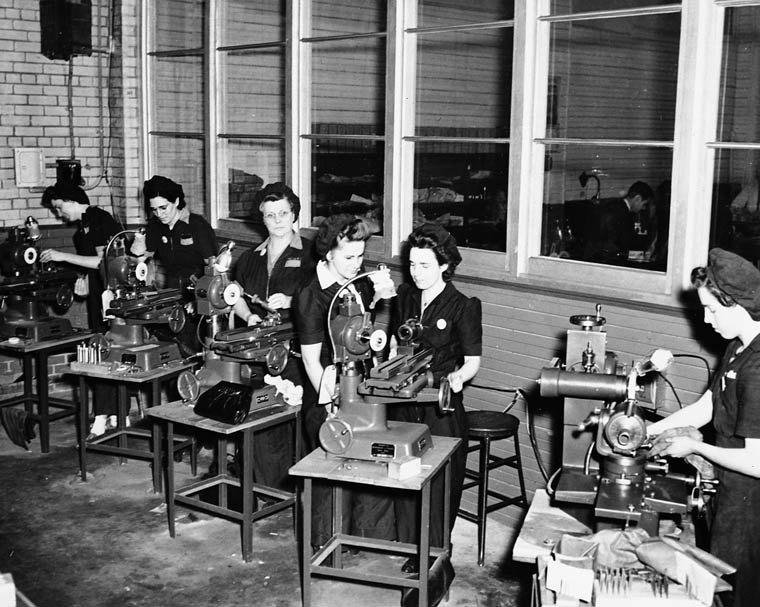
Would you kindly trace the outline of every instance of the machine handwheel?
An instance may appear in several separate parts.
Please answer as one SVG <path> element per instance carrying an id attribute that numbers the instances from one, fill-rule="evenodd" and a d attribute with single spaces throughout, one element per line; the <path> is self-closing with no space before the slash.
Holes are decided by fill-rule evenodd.
<path id="1" fill-rule="evenodd" d="M 346 452 L 353 442 L 353 433 L 351 427 L 344 421 L 338 418 L 332 418 L 325 421 L 321 426 L 318 433 L 320 442 L 323 448 L 329 453 L 336 455 L 340 455 Z"/>
<path id="2" fill-rule="evenodd" d="M 452 413 L 454 409 L 451 404 L 451 388 L 449 380 L 445 377 L 443 377 L 440 382 L 438 394 L 438 405 L 439 411 L 443 414 Z"/>
<path id="3" fill-rule="evenodd" d="M 104 335 L 100 334 L 96 334 L 90 339 L 89 344 L 92 348 L 97 348 L 100 354 L 100 361 L 106 361 L 110 353 L 111 348 L 110 343 Z"/>
<path id="4" fill-rule="evenodd" d="M 74 296 L 72 287 L 68 284 L 61 284 L 58 289 L 55 296 L 56 305 L 62 309 L 67 309 L 72 305 Z"/>
<path id="5" fill-rule="evenodd" d="M 288 349 L 282 344 L 276 344 L 270 348 L 266 355 L 266 363 L 268 371 L 272 375 L 279 375 L 284 369 L 289 359 Z"/>
<path id="6" fill-rule="evenodd" d="M 182 306 L 175 306 L 171 311 L 168 318 L 168 325 L 171 331 L 175 334 L 179 333 L 184 328 L 187 319 L 185 311 Z"/>
<path id="7" fill-rule="evenodd" d="M 186 370 L 179 374 L 177 378 L 177 390 L 184 402 L 195 402 L 199 396 L 200 390 L 200 382 L 197 376 L 193 372 Z"/>

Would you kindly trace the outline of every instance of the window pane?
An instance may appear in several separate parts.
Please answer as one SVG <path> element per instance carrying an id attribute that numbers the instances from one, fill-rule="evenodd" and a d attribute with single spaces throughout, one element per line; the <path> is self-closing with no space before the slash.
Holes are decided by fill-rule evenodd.
<path id="1" fill-rule="evenodd" d="M 639 8 L 672 4 L 677 4 L 677 0 L 552 0 L 551 5 L 551 15 L 557 15 L 572 14 L 595 11 L 602 11 Z"/>
<path id="2" fill-rule="evenodd" d="M 150 51 L 159 51 L 202 48 L 204 38 L 203 34 L 205 25 L 206 4 L 205 0 L 163 0 L 155 3 L 155 26 L 154 39 L 155 47 Z"/>
<path id="3" fill-rule="evenodd" d="M 550 105 L 549 127 L 555 136 L 573 138 L 648 140 L 672 140 L 674 131 L 680 26 L 680 13 L 551 24 L 550 92 L 556 107 Z"/>
<path id="4" fill-rule="evenodd" d="M 541 250 L 541 255 L 664 271 L 666 266 L 670 202 L 670 182 L 672 167 L 672 149 L 641 147 L 603 147 L 554 144 L 547 155 L 547 170 L 545 178 Z M 640 183 L 629 198 L 628 206 L 622 200 L 634 183 Z M 649 202 L 643 199 L 651 195 Z"/>
<path id="5" fill-rule="evenodd" d="M 757 68 L 760 57 L 760 6 L 727 9 L 724 30 L 724 56 L 722 62 L 722 70 L 718 136 L 718 141 L 735 142 L 760 142 L 760 75 Z"/>
<path id="6" fill-rule="evenodd" d="M 476 3 L 464 3 L 460 0 L 420 0 L 418 15 L 418 27 L 439 27 L 504 20 L 514 19 L 514 2 L 501 0 L 480 0 Z"/>
<path id="7" fill-rule="evenodd" d="M 353 0 L 333 0 L 329 2 L 322 1 L 312 2 L 312 26 L 311 37 L 382 32 L 386 32 L 386 0 L 364 0 L 360 3 Z"/>
<path id="8" fill-rule="evenodd" d="M 418 41 L 417 87 L 417 112 L 416 135 L 471 137 L 508 137 L 511 99 L 513 28 L 501 28 L 468 32 L 449 32 L 444 35 L 420 35 Z"/>
<path id="9" fill-rule="evenodd" d="M 431 142 L 416 142 L 415 150 L 414 227 L 429 220 L 445 225 L 461 246 L 481 249 L 506 251 L 507 177 L 509 146 L 499 144 Z"/>
<path id="10" fill-rule="evenodd" d="M 207 199 L 207 194 L 205 186 L 205 157 L 203 141 L 189 138 L 179 138 L 157 137 L 153 136 L 152 141 L 153 163 L 155 174 L 163 175 L 180 184 L 183 188 L 187 205 L 191 212 L 208 216 Z"/>
<path id="11" fill-rule="evenodd" d="M 253 206 L 254 194 L 268 184 L 279 181 L 285 181 L 285 166 L 284 143 L 280 141 L 256 141 L 233 139 L 225 142 L 225 147 L 223 159 L 226 167 L 226 180 L 220 187 L 228 193 L 229 217 L 247 219 L 252 217 L 256 220 L 261 221 L 260 213 Z"/>
<path id="12" fill-rule="evenodd" d="M 286 37 L 285 28 L 285 0 L 227 0 L 220 3 L 220 9 L 223 11 L 220 30 L 221 46 L 230 46 L 248 44 L 255 44 L 284 41 Z"/>
<path id="13" fill-rule="evenodd" d="M 253 51 L 226 53 L 222 55 L 222 61 L 224 77 L 224 97 L 221 108 L 222 116 L 222 132 L 233 134 L 283 135 L 285 131 L 285 65 L 284 48 L 275 47 Z"/>
<path id="14" fill-rule="evenodd" d="M 312 117 L 314 133 L 346 134 L 371 134 L 380 135 L 384 134 L 385 56 L 385 38 L 342 41 L 316 44 L 312 48 L 313 79 Z"/>
<path id="15" fill-rule="evenodd" d="M 338 213 L 351 213 L 364 217 L 373 222 L 376 232 L 382 233 L 383 189 L 383 143 L 369 140 L 352 140 L 320 139 L 313 142 L 312 149 L 313 174 L 312 179 L 312 213 L 314 218 L 323 217 Z"/>
<path id="16" fill-rule="evenodd" d="M 717 246 L 734 251 L 756 264 L 760 261 L 760 185 L 758 179 L 760 172 L 760 150 L 716 150 L 716 169 L 714 179 L 710 247 Z"/>
<path id="17" fill-rule="evenodd" d="M 153 118 L 152 130 L 175 132 L 190 132 L 199 133 L 203 131 L 205 106 L 204 102 L 205 92 L 203 72 L 203 58 L 199 56 L 177 57 L 154 58 L 153 81 L 151 91 L 151 99 L 153 110 Z"/>

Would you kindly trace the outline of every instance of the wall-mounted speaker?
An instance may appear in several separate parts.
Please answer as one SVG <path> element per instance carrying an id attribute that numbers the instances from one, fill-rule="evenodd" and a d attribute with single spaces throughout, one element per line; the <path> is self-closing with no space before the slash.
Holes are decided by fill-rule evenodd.
<path id="1" fill-rule="evenodd" d="M 74 55 L 92 55 L 92 39 L 91 35 L 92 21 L 92 5 L 91 0 L 40 0 L 40 16 L 41 52 L 46 58 L 68 60 Z"/>

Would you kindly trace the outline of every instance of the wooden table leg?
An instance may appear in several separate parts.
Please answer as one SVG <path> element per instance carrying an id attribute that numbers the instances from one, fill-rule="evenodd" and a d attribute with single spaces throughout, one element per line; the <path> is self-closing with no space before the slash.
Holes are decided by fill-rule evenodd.
<path id="1" fill-rule="evenodd" d="M 89 400 L 87 382 L 84 375 L 79 375 L 79 413 L 78 417 L 79 427 L 79 459 L 81 479 L 85 482 L 87 481 L 86 444 L 88 434 Z"/>
<path id="2" fill-rule="evenodd" d="M 166 503 L 170 537 L 175 537 L 174 502 L 174 458 L 167 453 L 167 457 L 163 458 L 166 462 Z M 167 419 L 166 426 L 166 444 L 169 445 L 173 444 L 174 436 L 173 423 Z M 163 441 L 159 442 L 163 445 Z"/>
<path id="3" fill-rule="evenodd" d="M 430 532 L 429 528 L 430 522 L 430 501 L 432 481 L 429 478 L 422 488 L 421 501 L 420 532 L 420 543 L 418 547 L 419 561 L 419 598 L 418 605 L 421 607 L 428 607 L 428 582 L 430 566 Z M 447 498 L 444 495 L 444 502 Z"/>
<path id="4" fill-rule="evenodd" d="M 46 350 L 40 350 L 37 355 L 37 403 L 41 452 L 48 453 L 50 448 L 49 441 L 49 404 L 48 400 L 49 392 L 49 384 L 48 369 L 47 365 L 48 357 Z"/>
<path id="5" fill-rule="evenodd" d="M 117 440 L 119 448 L 124 449 L 128 448 L 128 438 L 125 432 L 126 428 L 126 417 L 128 414 L 128 401 L 129 397 L 126 382 L 118 382 L 117 411 L 117 428 L 118 436 Z M 127 458 L 120 455 L 119 461 L 122 465 L 126 463 Z"/>
<path id="6" fill-rule="evenodd" d="M 244 562 L 250 562 L 252 555 L 252 519 L 254 498 L 253 491 L 253 461 L 254 457 L 253 444 L 253 431 L 250 427 L 243 431 L 243 458 L 241 479 L 242 499 L 242 536 L 243 556 Z"/>
<path id="7" fill-rule="evenodd" d="M 310 607 L 311 603 L 311 569 L 312 559 L 311 544 L 312 522 L 312 479 L 305 476 L 302 500 L 302 515 L 303 519 L 302 530 L 302 560 L 303 564 L 302 575 L 302 601 L 303 607 Z"/>
<path id="8" fill-rule="evenodd" d="M 157 494 L 161 492 L 162 488 L 162 472 L 163 468 L 161 460 L 161 433 L 158 421 L 154 419 L 151 428 L 152 460 L 153 492 Z M 173 454 L 171 449 L 167 449 L 168 457 L 172 458 Z"/>

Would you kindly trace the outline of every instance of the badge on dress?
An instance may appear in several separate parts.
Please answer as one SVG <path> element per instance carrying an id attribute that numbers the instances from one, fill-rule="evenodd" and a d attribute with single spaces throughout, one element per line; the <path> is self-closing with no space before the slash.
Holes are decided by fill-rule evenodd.
<path id="1" fill-rule="evenodd" d="M 165 235 L 163 236 L 162 236 L 161 240 L 163 244 L 168 244 L 168 239 Z"/>
<path id="2" fill-rule="evenodd" d="M 180 240 L 180 244 L 183 246 L 190 246 L 194 244 L 194 240 L 193 240 L 192 236 L 185 236 L 187 237 L 182 237 Z"/>
<path id="3" fill-rule="evenodd" d="M 439 330 L 443 330 L 447 327 L 447 323 L 445 319 L 441 318 L 440 317 L 437 321 L 436 325 Z"/>

